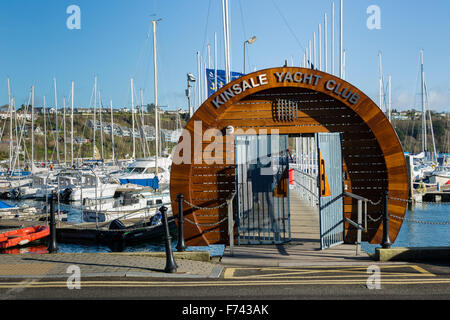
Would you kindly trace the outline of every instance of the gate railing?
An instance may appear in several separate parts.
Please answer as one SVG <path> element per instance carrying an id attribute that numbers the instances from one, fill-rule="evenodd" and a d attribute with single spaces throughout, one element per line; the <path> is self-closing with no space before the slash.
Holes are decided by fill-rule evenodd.
<path id="1" fill-rule="evenodd" d="M 301 170 L 297 167 L 290 165 L 290 169 L 294 169 L 294 179 L 293 188 L 298 194 L 302 199 L 309 203 L 313 207 L 317 207 L 319 198 L 319 193 L 317 183 L 317 177 L 310 174 Z"/>
<path id="2" fill-rule="evenodd" d="M 367 204 L 369 201 L 369 199 L 353 194 L 348 192 L 344 192 L 344 196 L 347 196 L 357 200 L 357 209 L 358 207 L 357 216 L 357 223 L 350 219 L 346 218 L 344 219 L 357 229 L 356 253 L 356 255 L 359 255 L 361 251 L 362 231 L 367 232 Z M 364 213 L 364 227 L 363 224 L 363 211 Z"/>

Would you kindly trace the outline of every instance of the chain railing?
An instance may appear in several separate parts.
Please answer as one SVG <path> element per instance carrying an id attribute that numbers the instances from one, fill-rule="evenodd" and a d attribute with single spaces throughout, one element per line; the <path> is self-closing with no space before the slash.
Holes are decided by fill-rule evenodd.
<path id="1" fill-rule="evenodd" d="M 229 198 L 224 202 L 216 206 L 210 207 L 203 207 L 193 204 L 186 200 L 183 200 L 187 205 L 198 210 L 214 210 L 219 209 L 226 206 L 226 205 L 230 206 L 232 201 L 234 198 L 236 193 L 234 191 Z M 229 215 L 228 216 L 224 218 L 217 222 L 211 223 L 198 223 L 193 221 L 186 217 L 184 217 L 184 220 L 194 225 L 201 227 L 210 227 L 214 226 L 219 225 L 224 222 L 230 218 Z"/>

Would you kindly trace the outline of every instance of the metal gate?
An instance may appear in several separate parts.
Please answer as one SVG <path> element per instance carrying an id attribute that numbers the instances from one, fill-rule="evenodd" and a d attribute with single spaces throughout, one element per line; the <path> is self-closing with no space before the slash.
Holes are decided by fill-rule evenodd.
<path id="1" fill-rule="evenodd" d="M 319 192 L 320 237 L 321 245 L 321 250 L 343 243 L 344 239 L 344 221 L 343 188 L 343 176 L 341 146 L 341 133 L 317 133 L 316 136 L 318 150 L 319 176 L 318 182 Z"/>
<path id="2" fill-rule="evenodd" d="M 290 240 L 289 184 L 288 151 L 288 135 L 246 135 L 244 136 L 236 136 L 236 147 L 235 152 L 236 158 L 236 198 L 237 216 L 236 220 L 237 228 L 237 244 L 263 244 L 282 243 Z"/>

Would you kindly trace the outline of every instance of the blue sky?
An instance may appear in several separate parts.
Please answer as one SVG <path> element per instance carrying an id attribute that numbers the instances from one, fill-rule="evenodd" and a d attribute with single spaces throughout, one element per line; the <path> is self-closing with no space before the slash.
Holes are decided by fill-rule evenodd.
<path id="1" fill-rule="evenodd" d="M 130 78 L 134 76 L 136 89 L 144 89 L 144 103 L 153 103 L 153 48 L 151 30 L 151 19 L 162 18 L 157 27 L 159 104 L 168 105 L 170 109 L 187 108 L 185 93 L 187 72 L 197 73 L 197 50 L 206 60 L 208 43 L 213 46 L 214 32 L 217 32 L 219 69 L 224 67 L 221 0 L 33 0 L 1 0 L 0 5 L 0 39 L 2 46 L 0 53 L 0 105 L 8 102 L 7 77 L 11 79 L 12 91 L 18 105 L 27 102 L 31 85 L 35 85 L 36 105 L 40 105 L 45 94 L 48 105 L 54 105 L 53 78 L 57 78 L 58 106 L 62 106 L 62 96 L 70 97 L 71 80 L 75 81 L 75 106 L 92 106 L 91 98 L 95 74 L 105 106 L 111 98 L 115 107 L 130 106 Z M 424 49 L 425 69 L 430 108 L 439 111 L 450 111 L 450 42 L 448 38 L 450 31 L 450 2 L 446 0 L 419 1 L 415 0 L 344 0 L 344 44 L 347 54 L 346 79 L 378 102 L 378 51 L 383 53 L 383 74 L 392 76 L 392 99 L 394 108 L 405 109 L 415 105 L 419 108 L 419 51 Z M 306 46 L 327 12 L 330 26 L 331 0 L 230 0 L 232 70 L 240 72 L 243 67 L 243 42 L 255 34 L 258 40 L 247 47 L 247 71 L 279 66 L 287 59 L 299 67 Z M 81 30 L 70 30 L 66 27 L 67 7 L 74 4 L 81 8 Z M 369 30 L 365 24 L 369 16 L 365 10 L 371 5 L 378 5 L 381 10 L 381 30 Z M 336 23 L 338 23 L 339 0 L 336 0 Z"/>

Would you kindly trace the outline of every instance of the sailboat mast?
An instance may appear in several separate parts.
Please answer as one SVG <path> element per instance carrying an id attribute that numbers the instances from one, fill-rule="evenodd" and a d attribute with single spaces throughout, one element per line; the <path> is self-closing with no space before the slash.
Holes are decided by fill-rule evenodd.
<path id="1" fill-rule="evenodd" d="M 93 118 L 94 122 L 93 127 L 93 161 L 95 158 L 96 140 L 96 113 L 97 95 L 97 76 L 95 76 L 94 81 L 94 109 Z"/>
<path id="2" fill-rule="evenodd" d="M 391 106 L 392 108 L 391 101 L 391 77 L 389 74 L 388 79 L 388 118 L 391 123 Z"/>
<path id="3" fill-rule="evenodd" d="M 143 91 L 144 90 L 140 89 L 140 102 L 141 120 L 141 131 L 140 129 L 141 134 L 141 138 L 143 150 L 144 158 L 146 158 L 147 138 L 146 140 L 145 125 L 144 110 L 143 95 Z"/>
<path id="4" fill-rule="evenodd" d="M 101 149 L 101 154 L 102 160 L 104 159 L 104 155 L 103 140 L 103 130 L 102 115 L 102 111 L 103 107 L 102 106 L 101 93 L 99 90 L 99 111 L 100 125 L 100 129 Z"/>
<path id="5" fill-rule="evenodd" d="M 229 52 L 228 47 L 229 44 L 228 39 L 228 25 L 227 8 L 228 8 L 227 4 L 227 0 L 222 0 L 222 17 L 223 21 L 224 37 L 224 47 L 225 53 L 224 51 L 225 63 L 225 70 L 226 82 L 227 84 L 230 80 L 229 75 L 229 60 L 228 62 L 229 57 L 228 52 Z"/>
<path id="6" fill-rule="evenodd" d="M 331 74 L 335 75 L 335 5 L 333 1 L 332 4 L 332 18 L 331 20 L 332 30 L 331 48 Z"/>
<path id="7" fill-rule="evenodd" d="M 71 94 L 71 165 L 73 168 L 74 162 L 73 151 L 74 151 L 73 147 L 74 135 L 74 120 L 73 116 L 74 110 L 74 81 L 72 81 Z"/>
<path id="8" fill-rule="evenodd" d="M 34 84 L 32 87 L 31 112 L 31 123 L 32 121 L 31 128 L 31 170 L 33 170 L 34 164 Z"/>
<path id="9" fill-rule="evenodd" d="M 43 100 L 43 108 L 44 126 L 44 162 L 46 166 L 47 164 L 48 159 L 47 154 L 47 133 L 46 116 L 46 98 L 44 95 Z"/>
<path id="10" fill-rule="evenodd" d="M 153 39 L 154 55 L 153 59 L 154 67 L 154 94 L 155 104 L 154 102 L 155 108 L 155 143 L 156 141 L 155 150 L 155 175 L 159 174 L 158 173 L 158 165 L 159 143 L 159 136 L 158 103 L 158 86 L 157 81 L 158 83 L 157 72 L 157 57 L 156 52 L 157 54 L 156 39 L 156 22 L 158 22 L 154 20 L 152 21 L 153 27 Z M 199 98 L 200 100 L 200 96 L 199 94 Z"/>
<path id="11" fill-rule="evenodd" d="M 131 109 L 132 127 L 132 133 L 131 131 L 132 138 L 133 150 L 132 157 L 134 161 L 135 159 L 135 139 L 134 132 L 135 128 L 134 119 L 134 80 L 132 77 L 130 81 L 131 95 Z"/>
<path id="12" fill-rule="evenodd" d="M 58 110 L 57 93 L 56 82 L 56 78 L 54 78 L 54 87 L 55 105 L 55 114 L 56 132 L 56 142 L 55 140 L 56 146 L 57 159 L 58 165 L 60 160 L 59 155 L 59 137 L 58 118 Z"/>
<path id="13" fill-rule="evenodd" d="M 379 106 L 382 111 L 383 109 L 383 97 L 384 95 L 383 90 L 383 80 L 382 61 L 382 55 L 380 51 L 379 54 Z"/>
<path id="14" fill-rule="evenodd" d="M 328 26 L 327 15 L 325 12 L 324 17 L 324 56 L 325 68 L 325 72 L 328 72 L 328 35 L 327 37 L 328 30 Z"/>
<path id="15" fill-rule="evenodd" d="M 201 60 L 200 53 L 197 51 L 197 91 L 197 105 L 196 109 L 198 109 L 200 106 L 202 101 L 201 96 Z"/>
<path id="16" fill-rule="evenodd" d="M 313 59 L 314 69 L 317 69 L 317 63 L 316 46 L 316 34 L 317 33 L 313 32 Z"/>
<path id="17" fill-rule="evenodd" d="M 423 55 L 423 50 L 420 51 L 421 71 L 421 94 L 422 114 L 422 151 L 426 152 L 427 147 L 426 128 L 426 121 L 425 100 L 425 85 L 424 76 Z"/>
<path id="18" fill-rule="evenodd" d="M 341 0 L 340 5 L 340 78 L 343 78 L 344 76 L 344 64 L 343 41 L 343 0 Z"/>
<path id="19" fill-rule="evenodd" d="M 323 71 L 322 70 L 322 31 L 321 24 L 319 24 L 318 27 L 318 35 L 319 53 L 319 70 Z"/>
<path id="20" fill-rule="evenodd" d="M 12 109 L 13 111 L 11 100 L 10 80 L 8 77 L 7 81 L 8 85 L 8 102 L 10 117 L 10 127 L 9 146 L 10 150 L 9 165 L 9 169 L 11 172 L 12 168 L 13 150 L 13 114 Z"/>
<path id="21" fill-rule="evenodd" d="M 64 95 L 63 100 L 63 132 L 64 150 L 64 165 L 66 168 L 67 164 L 67 156 L 66 139 L 66 99 Z"/>
<path id="22" fill-rule="evenodd" d="M 114 129 L 113 112 L 113 105 L 112 100 L 110 100 L 110 104 L 111 120 L 111 133 L 112 151 L 112 158 L 113 164 L 115 160 L 114 141 Z"/>

